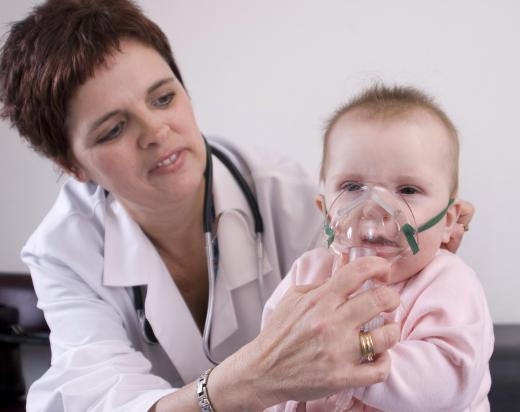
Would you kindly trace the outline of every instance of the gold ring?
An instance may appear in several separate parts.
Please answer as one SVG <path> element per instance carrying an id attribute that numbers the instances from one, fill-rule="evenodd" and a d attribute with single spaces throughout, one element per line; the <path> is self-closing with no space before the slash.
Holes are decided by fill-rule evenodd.
<path id="1" fill-rule="evenodd" d="M 359 337 L 361 352 L 361 362 L 373 362 L 375 355 L 372 337 L 369 332 L 359 331 Z"/>
<path id="2" fill-rule="evenodd" d="M 470 231 L 469 230 L 469 225 L 465 224 L 463 226 L 464 232 Z"/>

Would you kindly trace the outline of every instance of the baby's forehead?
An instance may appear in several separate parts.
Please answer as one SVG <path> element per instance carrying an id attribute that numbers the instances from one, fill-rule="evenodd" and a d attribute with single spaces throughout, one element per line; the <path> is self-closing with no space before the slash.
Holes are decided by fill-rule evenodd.
<path id="1" fill-rule="evenodd" d="M 385 110 L 373 110 L 369 108 L 355 108 L 346 112 L 339 117 L 331 130 L 329 142 L 327 142 L 329 151 L 334 140 L 339 139 L 343 139 L 359 134 L 363 135 L 367 133 L 384 136 L 393 135 L 385 132 L 389 130 L 395 130 L 394 136 L 400 136 L 399 131 L 414 129 L 417 137 L 424 136 L 425 139 L 438 138 L 444 140 L 443 145 L 445 144 L 456 153 L 458 152 L 458 140 L 446 126 L 442 120 L 435 114 L 426 109 L 419 107 L 412 107 L 406 108 L 398 107 Z"/>
<path id="2" fill-rule="evenodd" d="M 369 163 L 375 164 L 383 159 L 396 159 L 399 164 L 405 166 L 409 164 L 410 168 L 414 170 L 418 167 L 417 159 L 437 159 L 434 164 L 442 168 L 438 175 L 446 175 L 448 180 L 456 180 L 458 149 L 456 137 L 451 136 L 449 131 L 442 121 L 434 114 L 425 109 L 419 108 L 411 108 L 407 110 L 389 110 L 383 113 L 356 108 L 341 115 L 332 129 L 327 147 L 329 162 L 325 170 L 350 168 L 352 162 L 358 166 Z M 360 155 L 366 162 L 358 162 Z M 378 147 L 379 139 L 382 145 Z M 418 150 L 412 149 L 419 146 Z M 405 160 L 409 158 L 410 162 Z"/>
<path id="3" fill-rule="evenodd" d="M 348 110 L 339 117 L 332 131 L 337 127 L 347 127 L 352 124 L 382 125 L 380 126 L 410 123 L 412 122 L 426 127 L 433 124 L 444 126 L 442 120 L 437 116 L 424 108 L 416 106 L 401 106 L 377 107 L 372 107 L 368 104 L 367 107 L 358 107 Z"/>

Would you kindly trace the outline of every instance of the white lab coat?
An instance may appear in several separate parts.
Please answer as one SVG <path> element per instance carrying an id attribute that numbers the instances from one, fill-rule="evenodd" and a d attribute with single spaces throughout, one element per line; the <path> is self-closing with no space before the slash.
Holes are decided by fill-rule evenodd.
<path id="1" fill-rule="evenodd" d="M 84 184 L 71 179 L 63 187 L 54 206 L 22 250 L 22 259 L 30 268 L 40 307 L 51 329 L 52 360 L 50 369 L 29 388 L 27 411 L 146 411 L 160 398 L 196 378 L 211 365 L 203 353 L 201 335 L 181 295 L 154 246 L 115 198 L 93 183 Z M 219 259 L 212 340 L 212 352 L 219 360 L 224 358 L 255 337 L 259 331 L 262 308 L 258 290 L 253 220 L 245 198 L 230 174 L 220 161 L 214 158 L 214 201 L 217 215 L 225 210 L 218 224 Z M 292 263 L 300 254 L 317 243 L 320 230 L 320 215 L 312 203 L 317 190 L 297 164 L 272 154 L 257 150 L 240 150 L 221 140 L 218 145 L 228 153 L 255 191 L 264 224 L 264 251 L 263 272 L 266 296 L 270 295 Z M 134 307 L 132 289 L 133 285 L 147 285 L 146 315 L 160 344 L 151 346 L 144 341 Z"/>

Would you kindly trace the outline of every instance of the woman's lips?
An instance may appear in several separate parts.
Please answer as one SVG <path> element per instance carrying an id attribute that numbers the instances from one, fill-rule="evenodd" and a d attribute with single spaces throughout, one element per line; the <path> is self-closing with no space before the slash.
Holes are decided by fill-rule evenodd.
<path id="1" fill-rule="evenodd" d="M 181 167 L 185 157 L 185 153 L 186 153 L 184 149 L 177 149 L 167 155 L 162 157 L 150 171 L 150 174 L 164 174 L 171 173 L 177 171 Z"/>

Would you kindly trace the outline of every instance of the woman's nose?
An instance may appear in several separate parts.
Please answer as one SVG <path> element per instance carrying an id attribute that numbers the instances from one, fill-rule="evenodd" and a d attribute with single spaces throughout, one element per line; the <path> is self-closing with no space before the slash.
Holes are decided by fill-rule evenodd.
<path id="1" fill-rule="evenodd" d="M 141 148 L 146 149 L 151 146 L 159 144 L 167 138 L 169 131 L 168 125 L 158 119 L 154 118 L 154 117 L 150 115 L 141 120 L 142 128 L 139 137 L 138 143 Z"/>

